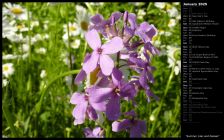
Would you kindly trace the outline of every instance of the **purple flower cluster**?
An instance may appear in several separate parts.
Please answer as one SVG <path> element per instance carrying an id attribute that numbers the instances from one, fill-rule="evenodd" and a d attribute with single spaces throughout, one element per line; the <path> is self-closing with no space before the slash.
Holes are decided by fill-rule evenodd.
<path id="1" fill-rule="evenodd" d="M 88 31 L 85 35 L 85 38 L 88 44 L 93 50 L 91 54 L 87 53 L 85 57 L 82 69 L 75 79 L 75 83 L 78 84 L 82 83 L 87 77 L 95 76 L 95 80 L 86 84 L 85 91 L 84 93 L 75 92 L 70 101 L 71 103 L 76 105 L 73 111 L 73 115 L 75 119 L 74 123 L 75 125 L 84 123 L 86 118 L 93 120 L 97 120 L 98 116 L 97 112 L 104 112 L 108 120 L 113 121 L 112 128 L 113 132 L 118 132 L 124 130 L 130 131 L 130 137 L 141 137 L 142 133 L 146 133 L 146 122 L 141 120 L 136 119 L 137 117 L 134 111 L 126 112 L 127 115 L 132 117 L 132 119 L 123 119 L 122 121 L 118 121 L 121 115 L 121 100 L 132 101 L 133 105 L 136 105 L 135 98 L 139 90 L 145 90 L 149 102 L 151 97 L 158 98 L 150 89 L 149 83 L 154 83 L 152 72 L 156 68 L 150 65 L 152 56 L 160 53 L 151 43 L 153 36 L 155 36 L 157 32 L 156 28 L 146 22 L 139 24 L 137 23 L 135 14 L 125 11 L 124 13 L 118 12 L 114 12 L 108 20 L 105 20 L 102 15 L 97 14 L 91 18 L 91 24 Z M 130 76 L 125 75 L 123 71 L 125 68 L 136 73 L 136 75 Z M 89 128 L 85 132 L 86 134 L 88 130 L 88 136 L 94 136 Z M 143 54 L 139 54 L 140 48 L 143 48 Z M 104 38 L 101 40 L 100 35 Z"/>

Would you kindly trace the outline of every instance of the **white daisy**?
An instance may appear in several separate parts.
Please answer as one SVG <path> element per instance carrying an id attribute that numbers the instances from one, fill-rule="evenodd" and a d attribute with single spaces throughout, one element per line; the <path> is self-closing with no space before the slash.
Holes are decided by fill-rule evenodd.
<path id="1" fill-rule="evenodd" d="M 167 50 L 168 48 L 167 53 L 169 66 L 171 69 L 174 65 L 175 68 L 174 69 L 175 75 L 178 75 L 181 70 L 181 63 L 180 52 L 181 54 L 180 50 L 181 52 L 180 48 L 171 46 L 167 46 Z"/>
<path id="2" fill-rule="evenodd" d="M 85 8 L 79 5 L 76 5 L 76 22 L 78 25 L 81 31 L 81 36 L 83 37 L 85 32 L 87 31 L 90 23 L 90 15 Z"/>
<path id="3" fill-rule="evenodd" d="M 5 63 L 7 64 L 3 64 L 2 67 L 2 71 L 4 76 L 8 78 L 8 77 L 14 73 L 14 71 L 13 64 L 11 63 Z"/>
<path id="4" fill-rule="evenodd" d="M 3 9 L 3 13 L 6 14 L 6 13 L 10 15 L 14 18 L 16 18 L 20 20 L 25 20 L 29 19 L 27 17 L 27 10 L 19 5 L 18 4 L 6 3 L 5 2 L 5 7 L 7 7 Z"/>
<path id="5" fill-rule="evenodd" d="M 68 29 L 69 27 L 69 36 L 76 36 L 80 34 L 80 29 L 77 23 L 74 22 L 74 23 L 69 22 L 68 27 L 69 25 Z M 63 38 L 64 40 L 68 40 L 68 35 L 67 24 L 66 24 L 62 26 L 64 27 L 64 33 Z"/>

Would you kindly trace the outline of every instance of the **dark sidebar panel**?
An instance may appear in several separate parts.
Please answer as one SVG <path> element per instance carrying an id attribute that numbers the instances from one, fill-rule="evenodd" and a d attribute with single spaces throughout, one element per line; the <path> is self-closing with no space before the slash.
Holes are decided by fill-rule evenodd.
<path id="1" fill-rule="evenodd" d="M 212 1 L 184 0 L 182 3 L 182 68 L 182 109 L 181 107 L 182 115 L 182 138 L 186 139 L 190 138 L 195 139 L 223 139 L 224 131 L 224 126 L 223 121 L 224 117 L 223 112 L 224 104 L 224 100 L 223 96 L 224 92 L 224 35 L 223 25 L 224 17 L 223 13 L 224 6 L 217 1 Z"/>

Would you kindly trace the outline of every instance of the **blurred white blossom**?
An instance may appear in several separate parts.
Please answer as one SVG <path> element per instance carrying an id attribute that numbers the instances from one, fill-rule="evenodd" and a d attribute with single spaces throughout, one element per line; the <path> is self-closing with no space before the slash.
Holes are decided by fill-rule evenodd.
<path id="1" fill-rule="evenodd" d="M 8 85 L 9 81 L 7 79 L 3 79 L 2 82 L 2 87 L 4 87 Z"/>
<path id="2" fill-rule="evenodd" d="M 168 24 L 168 28 L 169 26 L 170 28 L 174 27 L 177 23 L 175 19 L 170 19 Z"/>
<path id="3" fill-rule="evenodd" d="M 174 47 L 169 45 L 168 47 L 167 45 L 167 50 L 168 48 L 167 53 L 169 66 L 170 68 L 174 67 L 175 76 L 176 75 L 178 75 L 181 70 L 181 61 L 180 54 L 181 52 L 179 47 Z"/>
<path id="4" fill-rule="evenodd" d="M 40 76 L 43 80 L 44 77 L 46 77 L 47 73 L 46 74 L 46 70 L 41 70 Z"/>
<path id="5" fill-rule="evenodd" d="M 176 7 L 173 7 L 167 10 L 168 14 L 170 17 L 174 17 L 178 16 L 178 11 Z"/>
<path id="6" fill-rule="evenodd" d="M 165 8 L 166 5 L 165 2 L 155 2 L 154 5 L 158 8 L 162 9 Z"/>
<path id="7" fill-rule="evenodd" d="M 13 63 L 5 63 L 7 64 L 3 64 L 2 67 L 3 76 L 7 77 L 7 78 L 14 73 Z"/>
<path id="8" fill-rule="evenodd" d="M 40 48 L 39 48 L 35 50 L 37 52 L 35 53 L 42 54 L 46 54 L 47 51 L 46 48 L 42 47 Z"/>

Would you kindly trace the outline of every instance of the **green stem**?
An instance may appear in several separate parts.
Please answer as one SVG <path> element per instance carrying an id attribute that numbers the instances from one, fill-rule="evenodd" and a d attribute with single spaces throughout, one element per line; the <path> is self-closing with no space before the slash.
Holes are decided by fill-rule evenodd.
<path id="1" fill-rule="evenodd" d="M 18 137 L 19 136 L 17 132 L 15 126 L 14 128 L 12 117 L 7 107 L 5 107 L 7 106 L 3 104 L 2 108 L 3 112 L 4 115 L 6 119 L 11 130 L 14 137 Z"/>
<path id="2" fill-rule="evenodd" d="M 36 105 L 36 111 L 39 112 L 40 112 L 41 108 L 41 105 L 46 92 L 48 89 L 54 82 L 63 77 L 74 74 L 76 74 L 81 70 L 74 70 L 70 71 L 63 73 L 56 77 L 52 80 L 50 81 L 48 85 L 44 88 L 42 90 L 40 93 L 41 93 L 41 97 L 39 101 Z"/>
<path id="3" fill-rule="evenodd" d="M 120 54 L 120 50 L 117 54 L 117 68 L 121 67 L 119 66 Z"/>
<path id="4" fill-rule="evenodd" d="M 158 109 L 155 114 L 155 118 L 157 119 L 159 115 L 163 104 L 169 89 L 171 81 L 173 77 L 174 73 L 174 69 L 176 65 L 176 60 L 173 66 L 168 80 L 166 86 L 164 93 L 164 96 L 163 96 L 158 108 Z M 156 122 L 156 119 L 152 125 L 152 127 L 150 131 L 149 136 L 151 137 L 154 131 L 156 124 L 157 120 Z"/>
<path id="5" fill-rule="evenodd" d="M 86 5 L 92 15 L 96 14 L 95 13 L 91 5 L 87 2 L 85 2 Z"/>
<path id="6" fill-rule="evenodd" d="M 72 49 L 70 43 L 70 38 L 69 23 L 68 17 L 69 13 L 68 15 L 68 10 L 66 10 L 66 14 L 67 28 L 68 43 L 69 52 L 69 56 L 70 70 L 74 69 L 73 68 L 72 61 L 72 52 L 71 54 Z M 70 89 L 71 87 L 71 91 L 73 91 L 74 80 L 72 80 L 72 83 Z M 68 7 L 66 4 L 67 8 L 68 8 Z M 73 78 L 73 75 L 72 76 Z"/>
<path id="7" fill-rule="evenodd" d="M 32 59 L 31 52 L 32 54 L 31 43 L 31 37 L 30 22 L 30 16 L 29 7 L 29 3 L 26 3 L 27 10 L 27 14 L 28 20 L 27 19 L 28 23 L 28 43 L 29 49 L 28 56 L 29 54 L 28 63 L 29 67 L 31 67 L 30 64 L 31 66 Z M 28 85 L 27 90 L 30 92 L 28 93 L 32 93 L 32 80 L 31 73 L 29 73 Z"/>
<path id="8" fill-rule="evenodd" d="M 84 59 L 87 47 L 87 42 L 85 42 L 84 49 L 83 48 L 82 58 Z"/>

